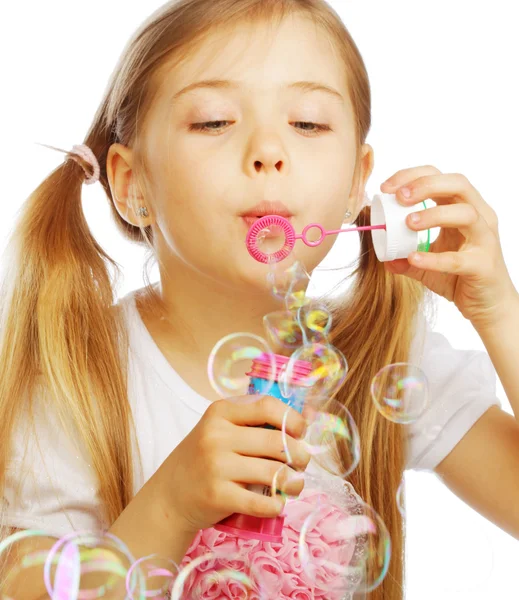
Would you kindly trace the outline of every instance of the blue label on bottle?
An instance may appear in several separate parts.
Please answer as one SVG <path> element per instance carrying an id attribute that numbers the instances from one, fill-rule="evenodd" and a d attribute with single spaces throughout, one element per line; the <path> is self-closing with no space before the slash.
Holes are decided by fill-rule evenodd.
<path id="1" fill-rule="evenodd" d="M 268 395 L 279 399 L 287 405 L 302 413 L 304 405 L 305 389 L 301 387 L 294 386 L 291 394 L 287 397 L 283 396 L 278 382 L 271 382 L 265 379 L 253 377 L 250 381 L 248 393 L 250 395 Z"/>

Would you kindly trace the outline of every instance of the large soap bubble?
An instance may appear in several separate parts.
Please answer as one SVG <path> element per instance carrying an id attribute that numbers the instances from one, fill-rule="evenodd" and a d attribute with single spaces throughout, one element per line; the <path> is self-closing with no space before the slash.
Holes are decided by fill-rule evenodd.
<path id="1" fill-rule="evenodd" d="M 351 593 L 370 592 L 381 584 L 388 571 L 391 554 L 391 542 L 387 528 L 380 517 L 370 506 L 363 502 L 347 483 L 337 478 L 331 481 L 318 478 L 309 478 L 309 487 L 313 486 L 316 490 L 313 510 L 307 516 L 301 528 L 299 542 L 299 556 L 306 578 L 318 589 L 323 591 L 326 598 L 343 598 L 342 594 Z"/>
<path id="2" fill-rule="evenodd" d="M 429 389 L 427 377 L 423 371 L 418 367 L 408 363 L 395 363 L 382 368 L 373 378 L 371 386 L 371 396 L 379 412 L 387 419 L 395 423 L 408 424 L 417 420 L 425 411 L 429 404 Z"/>
<path id="3" fill-rule="evenodd" d="M 280 377 L 280 388 L 285 398 L 294 392 L 292 381 L 297 381 L 298 386 L 305 388 L 305 403 L 317 409 L 332 397 L 342 387 L 348 371 L 348 364 L 343 354 L 336 348 L 330 344 L 312 343 L 301 347 L 292 354 L 286 368 L 285 375 Z M 296 371 L 297 361 L 304 361 L 311 364 L 312 368 L 309 373 L 298 377 Z"/>
<path id="4" fill-rule="evenodd" d="M 225 337 L 216 344 L 210 354 L 208 362 L 208 377 L 213 388 L 223 398 L 227 398 L 246 395 L 248 391 L 250 380 L 247 374 L 251 370 L 253 360 L 262 357 L 270 363 L 269 374 L 265 374 L 265 383 L 263 393 L 268 394 L 269 389 L 273 384 L 276 373 L 275 362 L 275 357 L 267 343 L 262 337 L 249 333 L 235 333 Z"/>

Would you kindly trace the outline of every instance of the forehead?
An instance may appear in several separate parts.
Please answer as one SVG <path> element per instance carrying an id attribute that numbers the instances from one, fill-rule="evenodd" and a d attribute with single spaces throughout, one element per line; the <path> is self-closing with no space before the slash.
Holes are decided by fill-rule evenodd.
<path id="1" fill-rule="evenodd" d="M 308 19 L 297 15 L 293 15 L 274 26 L 269 23 L 245 24 L 212 32 L 190 50 L 187 56 L 174 64 L 165 65 L 160 83 L 160 96 L 166 94 L 172 99 L 187 88 L 202 81 L 230 81 L 235 83 L 205 86 L 211 88 L 233 90 L 258 94 L 276 91 L 290 92 L 307 91 L 313 88 L 307 84 L 289 85 L 294 82 L 313 82 L 336 91 L 345 99 L 347 95 L 347 86 L 345 69 L 336 49 L 323 30 Z M 342 100 L 336 96 L 337 103 Z"/>

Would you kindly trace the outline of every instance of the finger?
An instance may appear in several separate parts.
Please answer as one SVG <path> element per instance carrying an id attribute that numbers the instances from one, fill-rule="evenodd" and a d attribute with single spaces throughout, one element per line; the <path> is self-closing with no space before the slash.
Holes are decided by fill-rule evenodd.
<path id="1" fill-rule="evenodd" d="M 279 495 L 274 496 L 268 495 L 263 495 L 246 489 L 238 484 L 229 483 L 229 488 L 227 494 L 227 500 L 225 506 L 230 508 L 235 513 L 244 514 L 259 517 L 264 517 L 271 518 L 279 516 L 283 512 L 286 501 L 286 497 Z"/>
<path id="2" fill-rule="evenodd" d="M 422 270 L 440 272 L 446 274 L 452 274 L 465 276 L 480 275 L 485 258 L 481 253 L 467 252 L 458 252 L 426 253 L 418 252 L 420 253 L 411 253 L 408 258 L 410 264 Z"/>
<path id="3" fill-rule="evenodd" d="M 418 231 L 430 229 L 435 227 L 450 228 L 457 228 L 467 240 L 469 238 L 476 243 L 481 243 L 489 233 L 489 226 L 474 206 L 466 203 L 459 204 L 453 204 L 441 205 L 413 213 L 407 217 L 407 224 L 409 228 Z M 417 223 L 415 218 L 419 218 Z"/>
<path id="4" fill-rule="evenodd" d="M 423 176 L 399 188 L 395 191 L 397 199 L 403 205 L 410 206 L 428 199 L 434 200 L 437 204 L 442 205 L 456 203 L 467 203 L 473 206 L 483 217 L 489 226 L 498 221 L 494 211 L 485 201 L 477 190 L 464 175 L 455 173 Z M 409 190 L 409 196 L 404 196 L 404 189 Z"/>
<path id="5" fill-rule="evenodd" d="M 431 175 L 438 175 L 442 172 L 434 166 L 427 165 L 425 166 L 419 166 L 405 169 L 398 171 L 387 180 L 380 186 L 381 191 L 385 193 L 391 193 L 403 186 L 421 177 Z"/>
<path id="6" fill-rule="evenodd" d="M 260 458 L 244 457 L 239 460 L 233 461 L 226 463 L 228 471 L 224 468 L 222 474 L 222 478 L 238 483 L 264 486 L 269 488 L 269 492 L 273 495 L 278 491 L 288 494 L 300 493 L 304 485 L 304 473 L 298 472 L 285 464 L 276 461 Z"/>
<path id="7" fill-rule="evenodd" d="M 236 402 L 223 401 L 225 406 L 222 408 L 223 416 L 236 425 L 247 426 L 257 426 L 267 424 L 271 425 L 280 430 L 284 428 L 287 433 L 294 438 L 299 439 L 303 436 L 306 429 L 306 422 L 302 415 L 295 410 L 278 399 L 270 396 L 251 396 L 243 396 L 243 403 L 239 397 Z"/>
<path id="8" fill-rule="evenodd" d="M 232 451 L 244 456 L 268 458 L 289 464 L 292 468 L 304 470 L 311 459 L 311 455 L 307 450 L 307 446 L 304 441 L 297 440 L 290 436 L 278 430 L 269 429 L 237 427 L 232 435 Z"/>

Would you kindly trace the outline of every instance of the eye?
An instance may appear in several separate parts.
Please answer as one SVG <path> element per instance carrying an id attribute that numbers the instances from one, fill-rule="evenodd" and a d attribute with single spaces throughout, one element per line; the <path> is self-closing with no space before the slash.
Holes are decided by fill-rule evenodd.
<path id="1" fill-rule="evenodd" d="M 311 130 L 305 129 L 301 130 L 308 132 L 312 134 L 318 132 L 327 131 L 331 131 L 331 130 L 330 126 L 322 124 L 318 124 L 310 122 L 296 122 L 296 124 L 303 125 L 309 125 L 315 127 L 315 129 Z"/>
<path id="2" fill-rule="evenodd" d="M 217 125 L 223 123 L 230 123 L 230 121 L 210 121 L 212 122 L 199 123 L 195 123 L 190 125 L 189 129 L 193 131 L 217 131 L 223 127 L 208 127 L 211 125 Z"/>
<path id="3" fill-rule="evenodd" d="M 190 125 L 189 128 L 190 131 L 208 131 L 217 132 L 225 127 L 222 124 L 230 123 L 230 121 L 209 121 L 211 122 L 195 123 Z M 311 126 L 316 129 L 301 129 L 307 136 L 308 134 L 312 135 L 319 132 L 326 131 L 331 131 L 330 126 L 323 124 L 318 124 L 311 122 L 293 122 L 297 125 Z"/>

